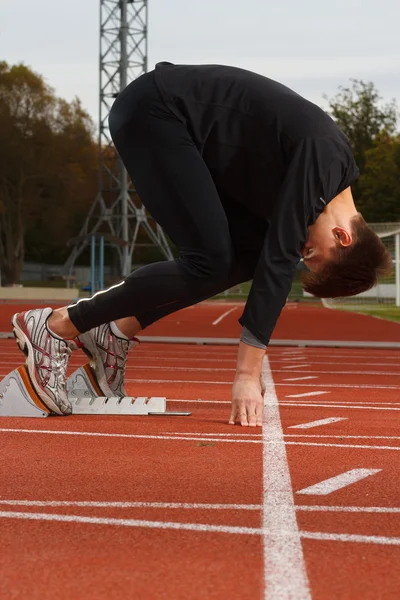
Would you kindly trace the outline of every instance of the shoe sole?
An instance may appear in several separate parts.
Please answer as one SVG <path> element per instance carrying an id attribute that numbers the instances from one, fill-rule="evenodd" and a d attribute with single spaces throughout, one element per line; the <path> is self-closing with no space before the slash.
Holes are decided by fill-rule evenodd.
<path id="1" fill-rule="evenodd" d="M 19 313 L 18 313 L 12 317 L 13 333 L 19 348 L 24 354 L 26 358 L 26 364 L 31 382 L 35 391 L 47 408 L 57 415 L 64 415 L 60 408 L 43 390 L 37 383 L 34 362 L 34 351 L 29 339 L 21 327 L 18 321 Z"/>
<path id="2" fill-rule="evenodd" d="M 91 361 L 91 366 L 95 376 L 98 385 L 105 397 L 115 397 L 116 395 L 108 385 L 104 368 L 101 359 L 97 359 L 98 353 L 96 344 L 89 332 L 79 335 L 79 339 L 83 345 L 82 349 Z"/>

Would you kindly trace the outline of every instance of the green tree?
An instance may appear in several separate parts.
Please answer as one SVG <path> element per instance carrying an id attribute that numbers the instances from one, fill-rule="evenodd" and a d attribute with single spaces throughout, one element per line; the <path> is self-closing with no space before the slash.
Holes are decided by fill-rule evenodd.
<path id="1" fill-rule="evenodd" d="M 77 99 L 70 103 L 57 98 L 42 77 L 23 65 L 9 66 L 4 62 L 0 62 L 0 265 L 4 282 L 10 283 L 19 281 L 22 265 L 25 258 L 55 262 L 61 262 L 67 255 L 66 243 L 75 233 L 96 193 L 97 173 L 97 148 L 93 138 L 93 124 Z"/>
<path id="2" fill-rule="evenodd" d="M 363 215 L 366 220 L 372 222 L 382 222 L 387 221 L 391 222 L 400 221 L 400 136 L 393 136 L 383 133 L 375 139 L 374 147 L 366 151 L 366 162 L 364 172 L 360 175 L 359 186 L 363 209 Z"/>
<path id="3" fill-rule="evenodd" d="M 373 83 L 352 79 L 352 87 L 339 87 L 339 92 L 332 100 L 325 96 L 329 104 L 329 112 L 338 125 L 351 141 L 354 155 L 361 172 L 364 170 L 366 159 L 365 153 L 374 146 L 374 141 L 383 130 L 390 135 L 395 134 L 397 122 L 397 106 L 395 100 L 384 105 L 380 104 L 381 98 Z"/>

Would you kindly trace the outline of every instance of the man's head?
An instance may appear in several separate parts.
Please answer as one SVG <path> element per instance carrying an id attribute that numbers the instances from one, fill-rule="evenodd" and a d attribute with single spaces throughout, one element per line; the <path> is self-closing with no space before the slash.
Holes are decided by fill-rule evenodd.
<path id="1" fill-rule="evenodd" d="M 380 239 L 368 226 L 360 213 L 355 211 L 337 219 L 337 206 L 332 209 L 324 211 L 309 229 L 309 236 L 303 250 L 304 263 L 310 271 L 303 271 L 302 280 L 304 289 L 313 295 L 322 298 L 330 298 L 355 295 L 373 287 L 381 276 L 390 273 L 392 269 L 392 258 Z"/>

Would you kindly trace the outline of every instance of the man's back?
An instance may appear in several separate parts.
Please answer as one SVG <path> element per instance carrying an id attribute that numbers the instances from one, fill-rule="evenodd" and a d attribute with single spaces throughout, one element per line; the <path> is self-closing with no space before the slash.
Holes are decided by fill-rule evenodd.
<path id="1" fill-rule="evenodd" d="M 351 152 L 348 140 L 330 117 L 320 108 L 284 85 L 255 73 L 234 67 L 215 65 L 173 65 L 169 63 L 159 63 L 156 67 L 156 81 L 162 96 L 173 113 L 180 119 L 184 121 L 205 161 L 221 194 L 245 204 L 256 213 L 269 218 L 273 212 L 279 192 L 296 149 L 303 140 L 313 138 L 327 138 L 334 143 L 328 146 L 320 143 L 321 153 L 329 153 L 322 160 L 328 164 L 335 159 L 335 153 L 342 153 L 350 158 Z"/>

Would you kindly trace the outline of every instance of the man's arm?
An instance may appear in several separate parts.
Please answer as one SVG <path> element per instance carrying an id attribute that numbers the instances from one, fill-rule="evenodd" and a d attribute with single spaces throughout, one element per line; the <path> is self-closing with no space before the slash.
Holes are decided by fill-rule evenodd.
<path id="1" fill-rule="evenodd" d="M 320 176 L 320 167 L 313 140 L 303 140 L 299 144 L 292 158 L 280 191 L 276 207 L 271 219 L 254 276 L 252 285 L 243 315 L 239 322 L 244 326 L 264 344 L 268 345 L 271 336 L 290 291 L 297 265 L 301 258 L 301 251 L 307 239 L 309 225 L 313 223 L 326 206 L 319 199 L 323 192 Z"/>

